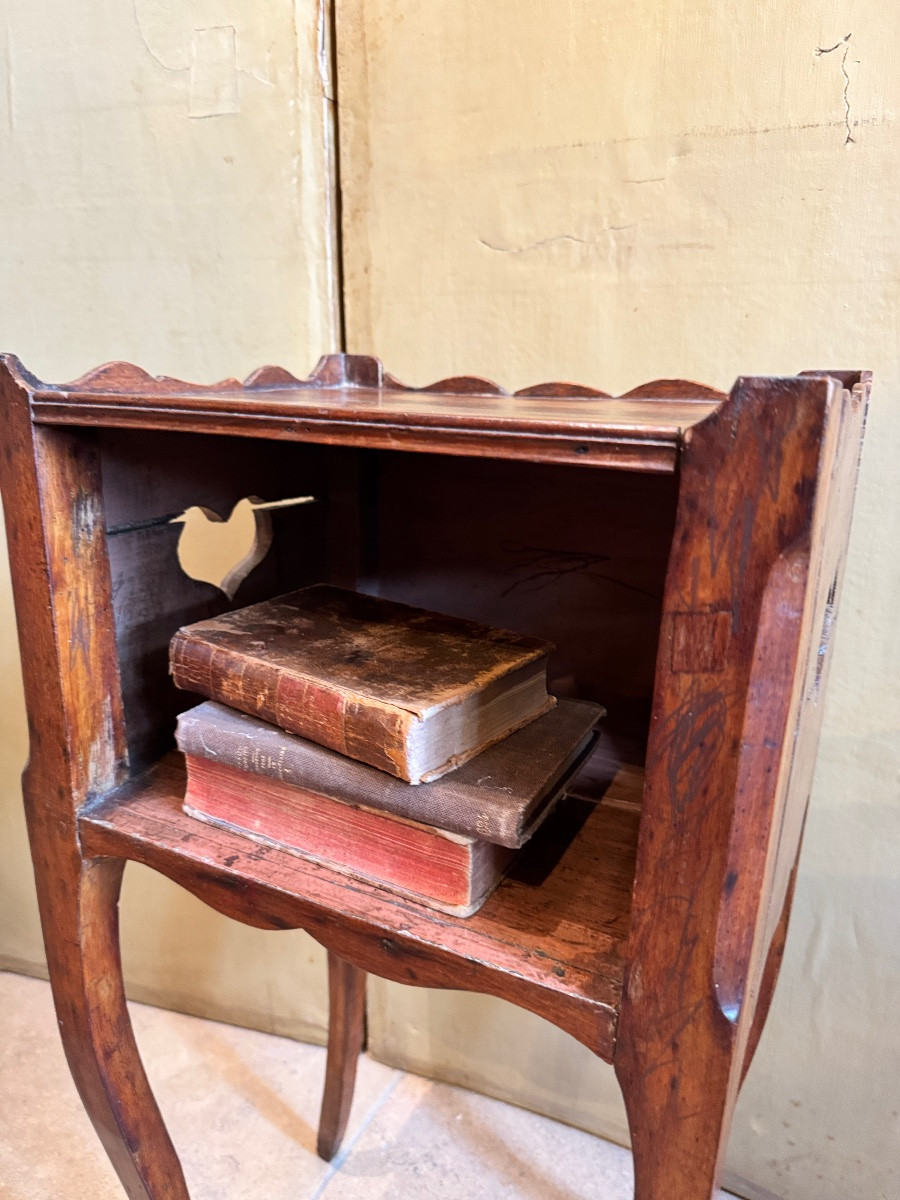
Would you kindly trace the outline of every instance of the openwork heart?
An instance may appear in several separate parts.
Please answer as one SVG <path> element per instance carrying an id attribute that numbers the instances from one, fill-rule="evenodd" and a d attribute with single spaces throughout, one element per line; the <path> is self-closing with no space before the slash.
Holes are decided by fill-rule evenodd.
<path id="1" fill-rule="evenodd" d="M 193 505 L 171 522 L 184 524 L 177 547 L 179 564 L 189 578 L 217 586 L 231 601 L 241 584 L 255 567 L 261 563 L 270 549 L 274 537 L 270 510 L 313 502 L 316 497 L 304 496 L 281 501 L 265 502 L 257 497 L 247 497 L 237 502 L 226 520 L 209 508 Z"/>

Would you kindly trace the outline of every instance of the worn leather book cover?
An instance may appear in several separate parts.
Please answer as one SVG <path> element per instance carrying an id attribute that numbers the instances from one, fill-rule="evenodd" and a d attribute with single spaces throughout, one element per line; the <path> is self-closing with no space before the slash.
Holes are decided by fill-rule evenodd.
<path id="1" fill-rule="evenodd" d="M 243 785 L 226 807 L 218 806 L 217 816 L 246 828 L 245 812 L 261 804 L 257 791 L 272 781 L 282 786 L 278 796 L 289 801 L 296 790 L 330 801 L 327 820 L 345 819 L 352 805 L 516 849 L 525 843 L 589 755 L 597 739 L 597 724 L 604 711 L 599 705 L 561 698 L 556 707 L 442 779 L 415 787 L 321 746 L 216 703 L 207 702 L 179 716 L 176 741 L 190 763 L 204 760 L 240 774 Z"/>
<path id="2" fill-rule="evenodd" d="M 412 783 L 438 778 L 548 710 L 555 703 L 546 690 L 546 659 L 553 646 L 538 639 L 327 585 L 317 585 L 180 629 L 170 644 L 170 669 L 176 686 L 203 695 Z"/>

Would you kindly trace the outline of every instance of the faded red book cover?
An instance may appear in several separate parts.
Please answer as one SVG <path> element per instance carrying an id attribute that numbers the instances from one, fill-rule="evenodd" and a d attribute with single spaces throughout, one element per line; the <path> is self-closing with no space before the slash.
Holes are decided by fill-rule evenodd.
<path id="1" fill-rule="evenodd" d="M 476 911 L 495 887 L 516 852 L 512 849 L 340 801 L 263 775 L 253 775 L 234 767 L 190 754 L 186 756 L 188 779 L 184 808 L 188 814 L 324 864 L 331 869 L 370 881 L 452 915 L 467 916 Z"/>

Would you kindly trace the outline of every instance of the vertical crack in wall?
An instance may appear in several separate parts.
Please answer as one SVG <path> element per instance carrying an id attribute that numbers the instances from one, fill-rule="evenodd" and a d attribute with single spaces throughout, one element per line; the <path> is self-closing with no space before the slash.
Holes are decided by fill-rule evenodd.
<path id="1" fill-rule="evenodd" d="M 850 77 L 846 67 L 849 50 L 849 44 L 853 33 L 849 33 L 832 47 L 825 48 L 817 47 L 814 54 L 819 57 L 833 53 L 843 48 L 843 52 L 840 62 L 840 67 L 844 82 L 843 89 L 843 99 L 845 110 L 845 125 L 846 135 L 844 145 L 853 144 L 855 140 L 852 135 L 851 110 L 849 95 Z"/>
<path id="2" fill-rule="evenodd" d="M 346 352 L 345 282 L 343 234 L 343 199 L 341 173 L 340 119 L 338 104 L 337 17 L 335 0 L 319 0 L 317 20 L 317 60 L 323 103 L 325 139 L 328 150 L 328 192 L 327 201 L 328 239 L 333 306 L 337 327 L 337 351 Z"/>

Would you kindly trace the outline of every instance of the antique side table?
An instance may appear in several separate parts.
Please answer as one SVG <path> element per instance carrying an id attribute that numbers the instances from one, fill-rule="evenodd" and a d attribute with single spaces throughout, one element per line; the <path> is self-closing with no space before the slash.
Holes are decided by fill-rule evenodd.
<path id="1" fill-rule="evenodd" d="M 44 935 L 61 1036 L 82 1100 L 132 1200 L 188 1200 L 183 1174 L 142 1070 L 124 1001 L 116 909 L 125 861 L 139 861 L 165 874 L 223 913 L 263 929 L 304 928 L 329 950 L 332 1024 L 319 1150 L 332 1154 L 346 1119 L 361 1031 L 364 972 L 422 986 L 473 989 L 505 998 L 554 1022 L 616 1067 L 633 1136 L 636 1200 L 710 1200 L 739 1086 L 760 1036 L 779 969 L 814 760 L 868 393 L 868 376 L 845 371 L 738 380 L 729 396 L 679 380 L 650 383 L 622 397 L 557 383 L 510 395 L 480 379 L 451 379 L 422 390 L 405 389 L 373 359 L 330 355 L 306 382 L 269 367 L 247 379 L 202 388 L 113 363 L 66 386 L 46 386 L 9 357 L 2 363 L 2 484 L 32 747 L 23 785 Z M 167 643 L 178 626 L 228 608 L 226 595 L 180 570 L 175 517 L 194 504 L 225 516 L 240 498 L 283 499 L 311 493 L 317 503 L 271 508 L 273 547 L 236 591 L 238 606 L 321 579 L 536 634 L 556 643 L 551 689 L 605 703 L 610 730 L 580 783 L 581 827 L 571 843 L 545 839 L 473 918 L 454 919 L 195 821 L 180 809 L 183 774 L 172 744 L 176 712 L 194 700 L 173 690 L 167 672 Z"/>

